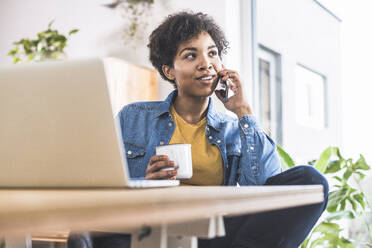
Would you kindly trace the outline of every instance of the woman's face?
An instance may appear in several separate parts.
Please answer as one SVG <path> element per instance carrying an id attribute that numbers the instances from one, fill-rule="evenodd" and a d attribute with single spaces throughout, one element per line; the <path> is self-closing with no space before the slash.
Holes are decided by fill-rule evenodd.
<path id="1" fill-rule="evenodd" d="M 217 82 L 217 71 L 222 69 L 221 61 L 218 54 L 218 50 L 215 43 L 209 34 L 205 32 L 202 32 L 196 37 L 180 45 L 175 56 L 173 68 L 169 68 L 169 75 L 174 78 L 177 85 L 179 95 L 185 95 L 195 97 L 203 97 L 210 96 L 215 90 Z"/>

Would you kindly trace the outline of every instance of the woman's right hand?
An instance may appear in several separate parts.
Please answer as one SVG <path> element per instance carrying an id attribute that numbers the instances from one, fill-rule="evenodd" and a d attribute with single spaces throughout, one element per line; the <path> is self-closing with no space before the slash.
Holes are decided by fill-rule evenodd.
<path id="1" fill-rule="evenodd" d="M 177 174 L 177 170 L 174 166 L 174 161 L 169 160 L 167 155 L 155 155 L 150 158 L 150 160 L 146 170 L 146 179 L 149 180 L 155 180 L 162 179 L 173 180 L 175 179 Z M 160 169 L 168 168 L 172 168 L 173 166 L 173 170 L 162 170 Z"/>

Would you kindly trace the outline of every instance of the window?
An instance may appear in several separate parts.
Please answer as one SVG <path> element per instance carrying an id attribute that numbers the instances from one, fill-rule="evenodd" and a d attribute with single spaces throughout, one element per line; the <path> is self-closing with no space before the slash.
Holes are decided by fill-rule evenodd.
<path id="1" fill-rule="evenodd" d="M 270 63 L 260 58 L 259 61 L 259 73 L 260 85 L 259 89 L 260 105 L 259 104 L 260 111 L 261 123 L 266 133 L 270 136 L 272 135 L 271 125 L 270 125 L 272 120 L 271 113 L 271 97 L 270 99 L 271 94 L 270 89 L 271 91 L 270 84 L 270 71 Z"/>
<path id="2" fill-rule="evenodd" d="M 299 64 L 296 67 L 295 93 L 296 121 L 300 125 L 304 126 L 318 129 L 322 129 L 326 127 L 326 81 L 324 76 Z"/>
<path id="3" fill-rule="evenodd" d="M 255 88 L 257 89 L 256 94 L 258 96 L 257 103 L 259 120 L 265 132 L 279 144 L 281 145 L 282 141 L 282 104 L 281 97 L 280 64 L 280 56 L 268 49 L 261 46 L 259 46 L 258 55 L 258 84 Z"/>

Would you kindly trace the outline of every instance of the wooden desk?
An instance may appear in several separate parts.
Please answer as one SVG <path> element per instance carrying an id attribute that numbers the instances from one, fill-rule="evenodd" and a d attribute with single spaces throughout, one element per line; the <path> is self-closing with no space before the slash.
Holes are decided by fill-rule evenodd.
<path id="1" fill-rule="evenodd" d="M 62 230 L 81 230 L 106 229 L 125 230 L 138 228 L 144 225 L 160 225 L 184 222 L 201 219 L 206 219 L 214 216 L 237 215 L 317 203 L 323 201 L 323 193 L 322 186 L 261 186 L 239 187 L 182 187 L 132 190 L 120 189 L 54 190 L 0 190 L 0 236 L 19 235 L 35 232 L 48 232 Z"/>

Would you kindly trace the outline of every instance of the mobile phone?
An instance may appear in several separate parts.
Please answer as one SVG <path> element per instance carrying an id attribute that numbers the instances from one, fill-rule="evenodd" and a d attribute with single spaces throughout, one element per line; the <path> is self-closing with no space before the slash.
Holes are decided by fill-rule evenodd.
<path id="1" fill-rule="evenodd" d="M 228 85 L 228 81 L 222 80 L 222 76 L 219 76 L 217 86 L 220 93 L 223 99 L 223 102 L 227 102 L 228 100 L 228 94 L 229 90 Z"/>

